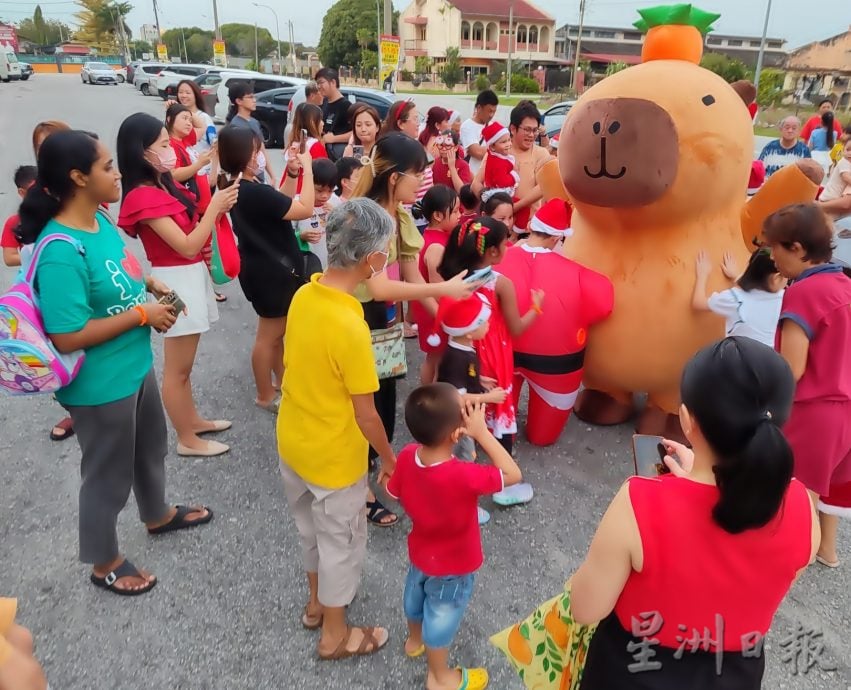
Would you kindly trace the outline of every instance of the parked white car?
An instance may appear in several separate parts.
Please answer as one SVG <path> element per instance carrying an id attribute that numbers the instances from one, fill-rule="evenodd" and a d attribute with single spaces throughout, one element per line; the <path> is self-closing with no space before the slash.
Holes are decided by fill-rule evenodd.
<path id="1" fill-rule="evenodd" d="M 83 66 L 81 72 L 81 77 L 82 83 L 91 85 L 98 84 L 107 84 L 118 85 L 119 81 L 115 71 L 110 65 L 100 62 L 86 62 Z"/>
<path id="2" fill-rule="evenodd" d="M 217 100 L 213 118 L 216 123 L 225 123 L 230 106 L 230 102 L 228 92 L 231 84 L 237 81 L 247 81 L 251 83 L 256 94 L 273 89 L 291 86 L 304 86 L 308 81 L 302 78 L 269 74 L 228 71 L 222 73 L 222 79 L 217 88 Z"/>
<path id="3" fill-rule="evenodd" d="M 179 82 L 185 79 L 192 79 L 203 74 L 216 71 L 221 71 L 223 68 L 211 65 L 193 64 L 183 64 L 180 63 L 167 66 L 150 80 L 150 91 L 152 95 L 156 94 L 165 100 L 169 98 L 173 98 L 176 94 L 176 87 Z"/>
<path id="4" fill-rule="evenodd" d="M 0 81 L 7 82 L 11 80 L 17 80 L 21 79 L 21 67 L 16 55 L 10 46 L 4 44 L 0 44 Z"/>
<path id="5" fill-rule="evenodd" d="M 155 78 L 158 73 L 169 67 L 169 65 L 162 63 L 141 63 L 135 68 L 133 78 L 133 85 L 144 95 L 153 95 L 157 92 L 152 90 L 150 85 L 151 79 Z"/>

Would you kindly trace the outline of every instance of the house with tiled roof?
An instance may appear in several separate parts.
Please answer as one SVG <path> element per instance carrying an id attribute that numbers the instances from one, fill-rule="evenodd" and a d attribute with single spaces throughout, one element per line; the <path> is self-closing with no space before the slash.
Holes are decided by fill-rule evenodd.
<path id="1" fill-rule="evenodd" d="M 401 13 L 399 23 L 405 68 L 414 71 L 416 57 L 423 56 L 430 58 L 438 71 L 449 47 L 459 47 L 462 66 L 470 76 L 491 71 L 494 62 L 508 60 L 510 40 L 514 60 L 545 66 L 560 64 L 555 55 L 555 19 L 528 0 L 413 0 Z"/>
<path id="2" fill-rule="evenodd" d="M 785 66 L 786 72 L 784 90 L 791 92 L 796 100 L 814 103 L 827 98 L 832 100 L 837 110 L 842 111 L 843 123 L 846 112 L 851 111 L 851 26 L 847 31 L 822 40 L 807 44 L 790 52 Z"/>

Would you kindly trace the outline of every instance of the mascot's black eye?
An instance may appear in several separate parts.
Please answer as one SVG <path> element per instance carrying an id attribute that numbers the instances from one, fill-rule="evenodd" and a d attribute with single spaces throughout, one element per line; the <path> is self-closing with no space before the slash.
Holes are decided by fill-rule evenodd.
<path id="1" fill-rule="evenodd" d="M 704 105 L 709 106 L 715 103 L 715 99 L 714 96 L 710 95 L 706 95 L 701 99 Z"/>

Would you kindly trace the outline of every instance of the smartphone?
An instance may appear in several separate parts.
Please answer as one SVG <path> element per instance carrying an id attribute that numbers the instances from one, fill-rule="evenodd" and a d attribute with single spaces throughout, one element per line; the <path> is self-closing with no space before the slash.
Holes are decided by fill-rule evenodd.
<path id="1" fill-rule="evenodd" d="M 176 292 L 172 291 L 158 300 L 158 303 L 173 306 L 174 308 L 175 315 L 180 315 L 186 307 L 185 303 L 179 297 Z"/>
<path id="2" fill-rule="evenodd" d="M 301 129 L 301 136 L 299 148 L 299 153 L 304 154 L 306 151 L 306 146 L 308 137 L 308 133 L 306 129 Z"/>
<path id="3" fill-rule="evenodd" d="M 353 145 L 352 149 L 354 158 L 359 159 L 363 157 L 364 153 L 364 147 L 361 145 Z"/>
<path id="4" fill-rule="evenodd" d="M 464 278 L 464 282 L 472 283 L 486 280 L 491 276 L 493 272 L 493 268 L 490 266 L 474 271 Z"/>
<path id="5" fill-rule="evenodd" d="M 635 434 L 633 438 L 633 447 L 635 475 L 646 477 L 657 477 L 671 472 L 665 463 L 664 458 L 668 453 L 663 443 L 663 438 L 659 436 Z"/>

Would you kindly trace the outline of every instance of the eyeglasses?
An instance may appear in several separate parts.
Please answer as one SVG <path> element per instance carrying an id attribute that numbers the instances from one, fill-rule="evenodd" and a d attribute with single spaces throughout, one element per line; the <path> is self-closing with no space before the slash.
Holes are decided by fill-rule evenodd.
<path id="1" fill-rule="evenodd" d="M 424 178 L 425 174 L 424 172 L 412 173 L 400 172 L 399 174 L 400 176 L 411 177 L 416 179 L 421 182 Z"/>
<path id="2" fill-rule="evenodd" d="M 539 127 L 534 127 L 528 126 L 526 127 L 518 127 L 519 131 L 526 133 L 526 134 L 535 135 L 539 132 Z"/>

